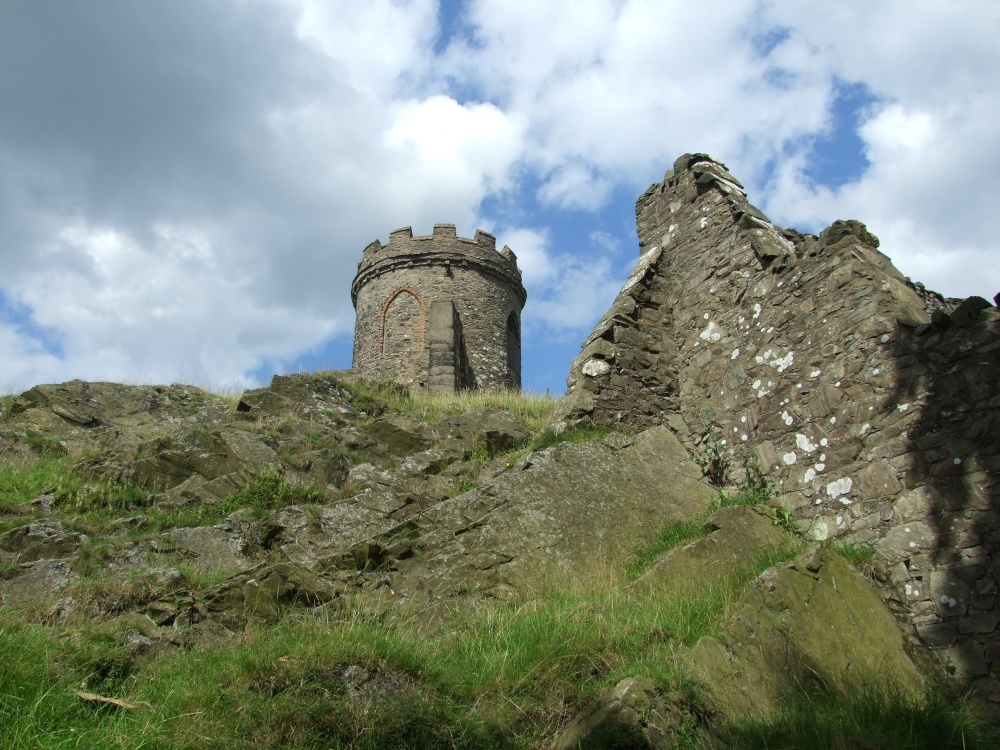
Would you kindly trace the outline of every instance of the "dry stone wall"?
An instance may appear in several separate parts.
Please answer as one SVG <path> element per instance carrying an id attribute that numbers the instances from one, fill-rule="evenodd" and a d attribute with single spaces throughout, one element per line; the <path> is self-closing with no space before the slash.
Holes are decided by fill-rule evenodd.
<path id="1" fill-rule="evenodd" d="M 635 428 L 666 423 L 695 454 L 706 450 L 705 441 L 754 451 L 805 535 L 815 541 L 841 539 L 872 544 L 891 566 L 895 605 L 907 614 L 919 636 L 988 699 L 1000 704 L 1000 609 L 998 605 L 1000 514 L 1000 312 L 984 299 L 947 300 L 902 276 L 878 249 L 878 240 L 858 221 L 837 221 L 818 237 L 776 227 L 747 200 L 743 186 L 717 161 L 699 154 L 682 156 L 661 183 L 652 186 L 636 203 L 641 255 L 635 271 L 572 365 L 564 418 Z"/>
<path id="2" fill-rule="evenodd" d="M 410 226 L 392 232 L 386 247 L 377 240 L 366 248 L 351 290 L 356 313 L 353 368 L 372 380 L 397 382 L 407 386 L 447 391 L 469 387 L 520 387 L 520 314 L 527 299 L 514 253 L 507 246 L 497 253 L 493 236 L 478 230 L 474 239 L 459 238 L 453 224 L 436 224 L 433 235 L 414 237 Z"/>

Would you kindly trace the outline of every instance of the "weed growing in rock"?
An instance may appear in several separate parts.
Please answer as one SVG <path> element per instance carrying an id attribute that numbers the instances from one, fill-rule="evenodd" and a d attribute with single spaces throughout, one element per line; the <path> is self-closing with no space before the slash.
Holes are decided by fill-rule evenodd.
<path id="1" fill-rule="evenodd" d="M 242 489 L 232 494 L 218 506 L 215 506 L 214 514 L 223 517 L 240 508 L 246 508 L 258 515 L 282 506 L 320 503 L 325 500 L 325 495 L 312 484 L 295 484 L 289 483 L 282 472 L 272 468 L 261 472 Z"/>
<path id="2" fill-rule="evenodd" d="M 714 424 L 706 423 L 705 428 L 705 434 L 702 439 L 699 452 L 694 458 L 704 474 L 714 485 L 722 485 L 725 481 L 728 471 L 731 452 L 726 445 L 726 441 L 719 437 L 718 429 Z"/>
<path id="3" fill-rule="evenodd" d="M 706 530 L 703 519 L 699 521 L 685 522 L 669 525 L 664 527 L 657 538 L 649 546 L 641 548 L 627 565 L 625 573 L 627 578 L 632 579 L 636 577 L 652 563 L 661 557 L 667 552 L 683 543 L 705 535 Z"/>
<path id="4" fill-rule="evenodd" d="M 757 508 L 766 507 L 772 503 L 775 494 L 773 484 L 762 471 L 756 453 L 741 448 L 732 453 L 738 467 L 738 471 L 732 472 L 737 483 L 737 491 L 733 494 L 720 496 L 721 506 L 744 505 Z"/>

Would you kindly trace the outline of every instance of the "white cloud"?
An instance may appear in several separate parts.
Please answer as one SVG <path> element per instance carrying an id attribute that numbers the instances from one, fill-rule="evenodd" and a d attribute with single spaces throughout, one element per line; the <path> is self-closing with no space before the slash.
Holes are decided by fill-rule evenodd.
<path id="1" fill-rule="evenodd" d="M 377 101 L 384 101 L 399 93 L 400 84 L 405 81 L 413 84 L 421 79 L 432 61 L 432 45 L 437 33 L 437 3 L 433 0 L 366 0 L 362 3 L 330 2 L 326 0 L 283 0 L 298 11 L 296 30 L 300 38 L 315 46 L 347 71 L 347 79 L 352 87 Z"/>
<path id="2" fill-rule="evenodd" d="M 607 250 L 607 239 L 598 232 L 592 239 L 592 246 L 577 252 L 553 251 L 551 234 L 546 229 L 519 227 L 502 231 L 503 242 L 515 249 L 531 308 L 524 320 L 527 337 L 571 339 L 574 344 L 609 307 L 622 285 L 629 269 L 615 267 Z"/>
<path id="3" fill-rule="evenodd" d="M 520 154 L 523 125 L 491 104 L 460 105 L 451 97 L 433 96 L 423 100 L 407 100 L 390 106 L 390 124 L 384 136 L 384 143 L 391 152 L 400 155 L 414 173 L 406 176 L 424 182 L 422 190 L 447 191 L 460 201 L 462 194 L 477 203 L 490 191 L 501 191 L 510 187 L 510 171 Z"/>
<path id="4" fill-rule="evenodd" d="M 266 358 L 291 357 L 336 329 L 338 323 L 331 318 L 309 317 L 289 306 L 264 306 L 246 294 L 246 282 L 237 269 L 221 267 L 210 239 L 194 228 L 164 225 L 154 227 L 154 242 L 146 247 L 118 230 L 79 223 L 64 228 L 56 245 L 48 249 L 53 262 L 20 275 L 16 301 L 32 310 L 32 323 L 60 334 L 63 367 L 91 378 L 133 380 L 139 372 L 150 378 L 185 378 L 202 383 L 239 381 Z M 88 272 L 62 268 L 59 257 L 74 257 Z M 51 358 L 38 358 L 37 351 L 31 359 L 45 372 L 53 371 Z M 19 347 L 30 352 L 36 347 L 21 334 Z"/>
<path id="5" fill-rule="evenodd" d="M 558 269 L 550 254 L 551 239 L 549 232 L 543 229 L 521 227 L 504 230 L 501 235 L 503 244 L 510 246 L 516 254 L 518 266 L 522 272 L 522 282 L 528 290 L 541 289 L 550 284 Z"/>
<path id="6" fill-rule="evenodd" d="M 816 49 L 815 64 L 837 79 L 864 83 L 882 102 L 864 112 L 858 131 L 870 166 L 856 181 L 832 189 L 816 185 L 805 175 L 809 153 L 805 149 L 781 165 L 771 193 L 765 197 L 770 215 L 781 222 L 822 227 L 837 218 L 859 218 L 882 240 L 882 248 L 904 273 L 947 295 L 960 296 L 976 293 L 991 299 L 1000 287 L 1000 242 L 985 217 L 991 215 L 1000 187 L 1000 147 L 993 125 L 1000 116 L 1000 91 L 988 82 L 988 70 L 1000 69 L 1000 51 L 994 41 L 1000 29 L 1000 7 L 990 3 L 925 3 L 915 13 L 913 4 L 899 2 L 850 5 L 834 4 L 805 9 L 799 3 L 773 3 L 770 18 L 784 22 L 793 38 Z"/>
<path id="7" fill-rule="evenodd" d="M 425 234 L 434 222 L 455 222 L 465 237 L 477 227 L 511 227 L 497 235 L 517 252 L 530 297 L 524 325 L 539 334 L 580 338 L 612 300 L 624 275 L 631 230 L 613 238 L 600 233 L 631 220 L 593 216 L 612 202 L 628 217 L 630 201 L 685 151 L 707 151 L 724 160 L 771 217 L 784 224 L 819 228 L 840 217 L 865 221 L 903 272 L 951 295 L 1000 291 L 1000 247 L 989 221 L 1000 187 L 1000 93 L 992 78 L 1000 66 L 1000 6 L 990 0 L 809 4 L 788 0 L 669 3 L 658 0 L 584 0 L 571 8 L 556 0 L 474 0 L 466 6 L 456 42 L 438 57 L 438 6 L 435 0 L 179 2 L 142 9 L 96 2 L 64 9 L 71 44 L 33 3 L 20 4 L 0 31 L 0 242 L 0 290 L 17 310 L 0 329 L 0 378 L 37 380 L 79 376 L 239 378 L 266 362 L 278 369 L 351 329 L 348 288 L 363 246 L 401 225 Z M 854 183 L 831 187 L 814 182 L 813 145 L 836 126 L 831 108 L 841 84 L 860 84 L 876 98 L 858 128 L 869 166 Z"/>

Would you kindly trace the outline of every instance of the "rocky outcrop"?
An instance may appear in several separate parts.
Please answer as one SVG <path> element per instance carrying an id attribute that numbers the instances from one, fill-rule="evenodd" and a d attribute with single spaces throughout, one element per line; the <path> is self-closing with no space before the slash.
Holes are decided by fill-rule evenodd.
<path id="1" fill-rule="evenodd" d="M 571 370 L 563 419 L 641 429 L 653 424 L 669 425 L 693 453 L 744 448 L 754 452 L 808 540 L 841 538 L 874 545 L 892 565 L 895 604 L 905 610 L 922 638 L 993 701 L 1000 701 L 1000 641 L 996 558 L 1000 489 L 1000 312 L 983 299 L 947 300 L 902 276 L 878 249 L 878 239 L 859 221 L 837 221 L 817 237 L 779 228 L 748 202 L 744 188 L 719 162 L 701 153 L 680 157 L 662 183 L 651 186 L 636 204 L 641 258 L 621 293 L 586 341 Z"/>
<path id="2" fill-rule="evenodd" d="M 894 618 L 886 609 L 877 593 L 833 551 L 810 551 L 792 563 L 768 571 L 755 582 L 738 605 L 721 637 L 703 637 L 693 648 L 683 650 L 677 658 L 710 691 L 715 707 L 728 720 L 772 716 L 797 695 L 823 690 L 846 696 L 860 685 L 873 686 L 918 704 L 924 697 L 924 679 L 907 652 L 907 644 Z"/>

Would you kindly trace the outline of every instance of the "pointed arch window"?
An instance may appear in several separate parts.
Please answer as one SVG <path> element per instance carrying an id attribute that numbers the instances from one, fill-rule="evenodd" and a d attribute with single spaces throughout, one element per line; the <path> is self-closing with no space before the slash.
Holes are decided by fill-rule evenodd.
<path id="1" fill-rule="evenodd" d="M 506 327 L 507 351 L 507 366 L 510 373 L 516 377 L 518 383 L 520 383 L 521 369 L 521 337 L 519 321 L 515 313 L 511 312 L 508 317 Z"/>

